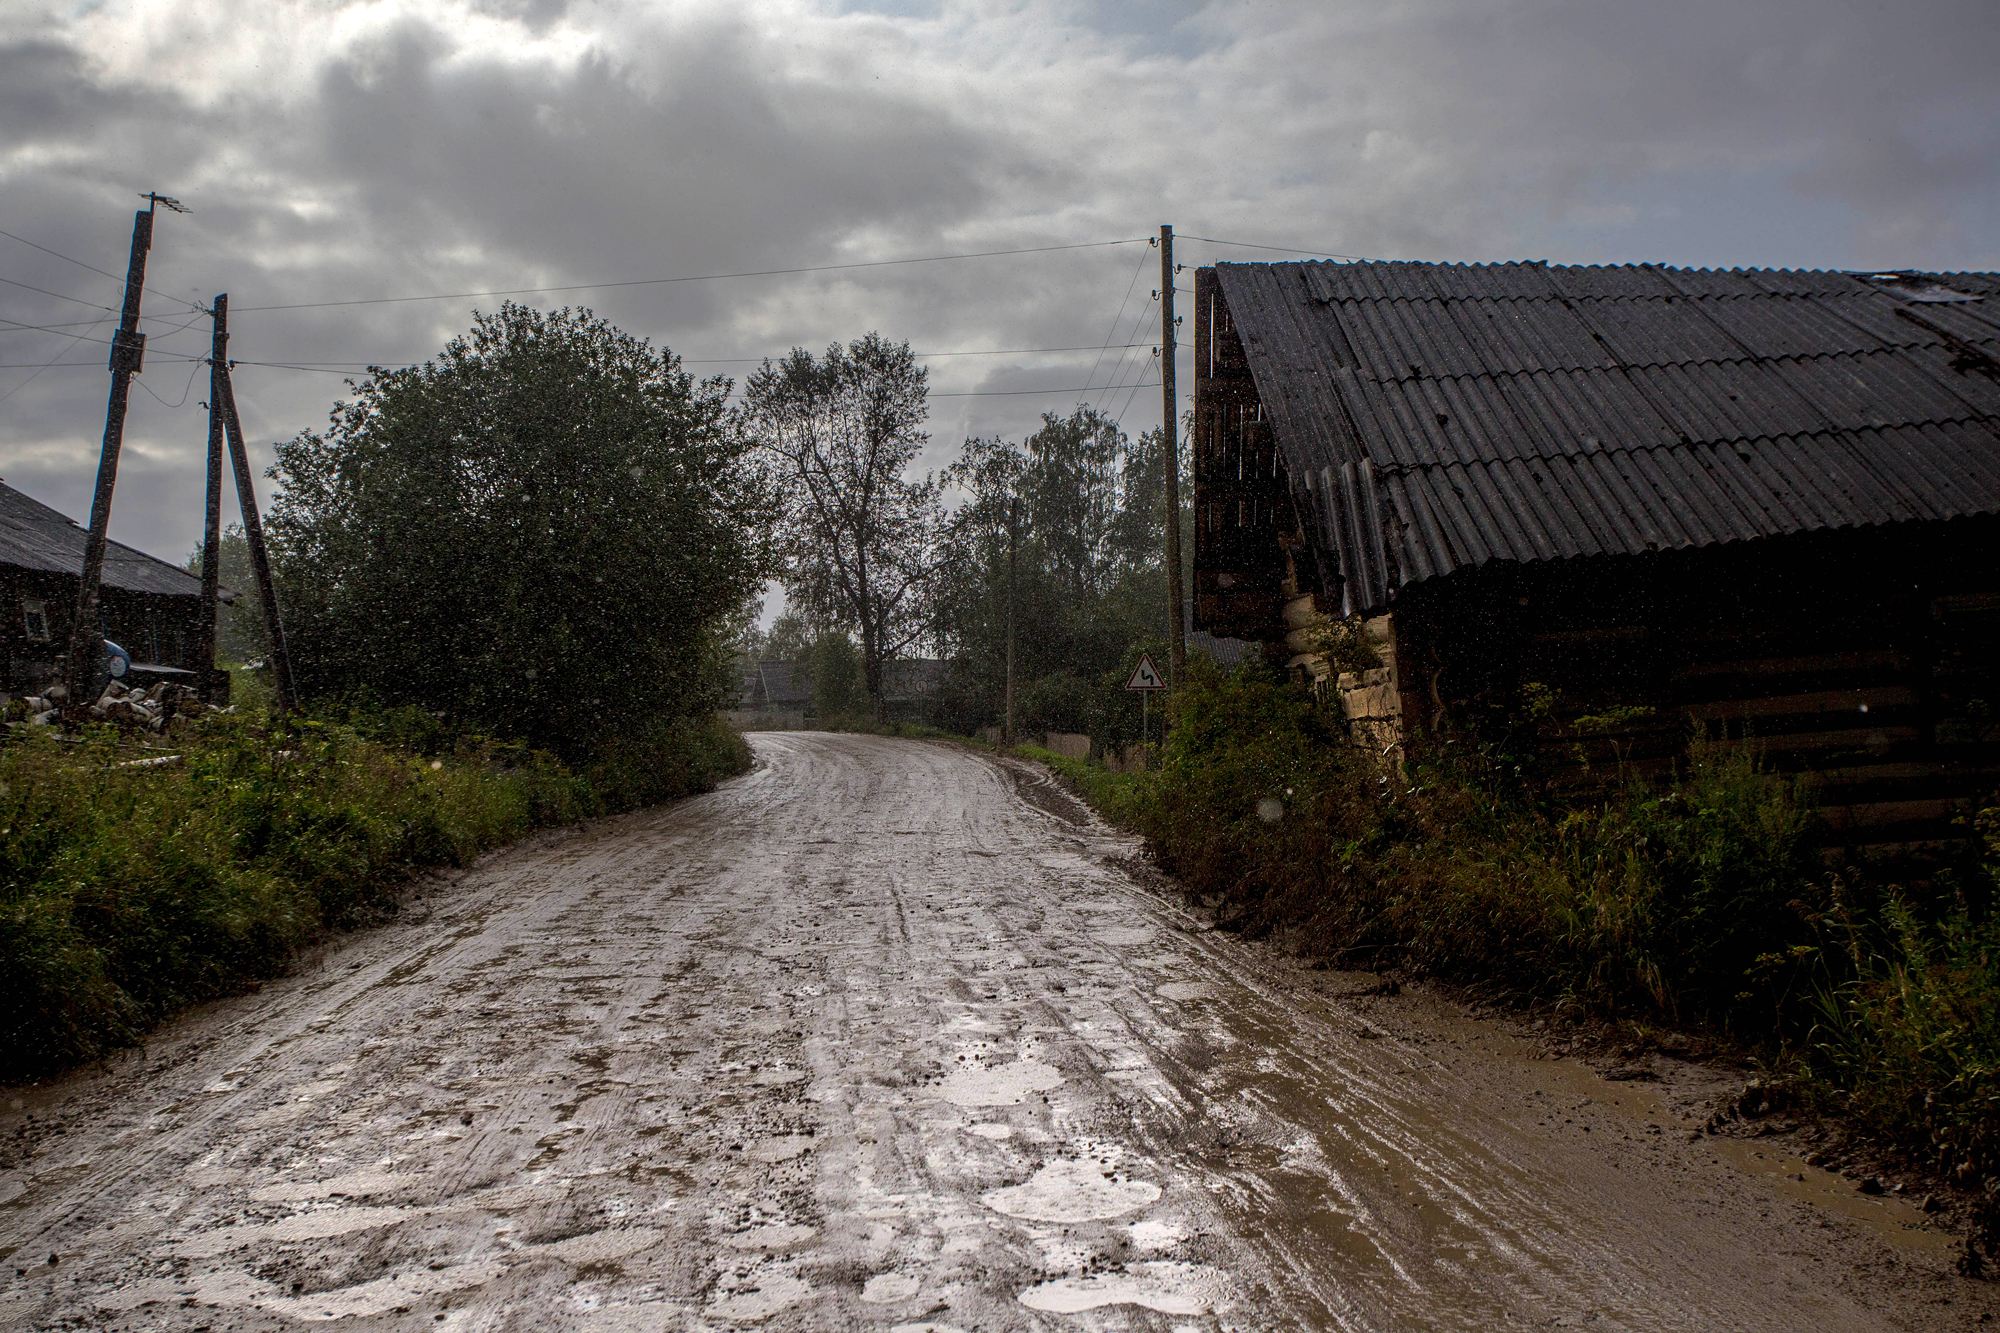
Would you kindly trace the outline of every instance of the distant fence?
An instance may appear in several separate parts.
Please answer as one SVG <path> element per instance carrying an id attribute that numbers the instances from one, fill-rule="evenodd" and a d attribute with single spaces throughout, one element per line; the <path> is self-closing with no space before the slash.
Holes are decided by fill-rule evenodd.
<path id="1" fill-rule="evenodd" d="M 723 713 L 724 719 L 731 728 L 738 731 L 778 731 L 807 729 L 803 710 L 730 710 Z"/>

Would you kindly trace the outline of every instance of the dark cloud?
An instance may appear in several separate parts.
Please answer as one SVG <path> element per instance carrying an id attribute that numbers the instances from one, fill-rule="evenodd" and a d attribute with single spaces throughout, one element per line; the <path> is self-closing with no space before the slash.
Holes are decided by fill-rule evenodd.
<path id="1" fill-rule="evenodd" d="M 10 7 L 0 18 L 0 226 L 112 272 L 122 270 L 134 193 L 153 187 L 184 196 L 197 212 L 161 220 L 149 281 L 150 361 L 131 421 L 117 532 L 167 556 L 191 545 L 198 510 L 201 383 L 174 409 L 206 341 L 189 303 L 231 291 L 238 358 L 304 364 L 422 359 L 498 298 L 258 312 L 252 307 L 762 269 L 1145 235 L 1165 219 L 1187 233 L 1392 257 L 1956 267 L 2000 266 L 2000 89 L 1991 3 L 1931 0 L 1888 6 L 1815 0 L 1610 5 L 1579 0 L 1411 0 L 1395 5 L 1128 0 L 683 0 L 675 4 L 460 0 L 242 7 L 223 0 L 117 0 L 87 9 Z M 1157 278 L 1141 245 L 1034 257 L 546 295 L 539 302 L 585 304 L 695 360 L 763 356 L 878 329 L 927 350 L 1058 347 L 1126 340 Z M 99 327 L 0 335 L 0 365 L 54 368 L 0 370 L 0 475 L 75 514 L 87 504 L 105 391 Z M 940 393 L 1131 383 L 1151 362 L 1140 350 L 933 361 Z M 0 276 L 77 299 L 0 286 L 0 317 L 37 326 L 92 320 L 118 301 L 116 282 L 0 237 Z M 238 393 L 259 446 L 323 422 L 340 375 L 241 366 Z M 937 399 L 933 463 L 965 433 L 1019 433 L 1075 395 Z M 1134 430 L 1158 421 L 1156 394 L 1122 389 L 1097 401 L 1129 405 Z M 1270 257 L 1186 240 L 1185 261 Z"/>

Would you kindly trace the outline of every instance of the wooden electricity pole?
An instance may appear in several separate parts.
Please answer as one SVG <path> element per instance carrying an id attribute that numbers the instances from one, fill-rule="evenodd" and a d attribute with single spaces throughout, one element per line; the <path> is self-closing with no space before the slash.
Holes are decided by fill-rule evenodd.
<path id="1" fill-rule="evenodd" d="M 209 399 L 209 433 L 207 459 L 201 598 L 195 659 L 199 664 L 201 698 L 206 702 L 215 703 L 217 629 L 220 550 L 220 498 L 225 427 L 222 405 L 222 383 L 226 370 L 226 330 L 227 294 L 216 295 L 212 310 L 213 326 Z"/>
<path id="2" fill-rule="evenodd" d="M 223 413 L 223 424 L 230 452 L 246 543 L 260 599 L 278 713 L 286 714 L 296 706 L 296 697 L 276 595 L 254 492 L 253 479 L 234 398 L 228 364 L 221 349 L 226 348 L 226 304 L 218 302 L 216 319 L 214 385 Z"/>
<path id="3" fill-rule="evenodd" d="M 1176 690 L 1186 667 L 1185 610 L 1183 603 L 1177 433 L 1176 336 L 1174 293 L 1176 271 L 1173 256 L 1173 233 L 1170 224 L 1160 228 L 1162 325 L 1161 366 L 1163 394 L 1162 434 L 1166 465 L 1166 557 L 1170 617 L 1169 686 Z"/>
<path id="4" fill-rule="evenodd" d="M 145 339 L 138 329 L 147 255 L 150 248 L 155 205 L 163 202 L 176 211 L 187 211 L 175 201 L 149 193 L 149 208 L 135 214 L 120 326 L 114 334 L 109 360 L 112 380 L 76 610 L 71 629 L 66 676 L 70 701 L 79 704 L 95 702 L 82 697 L 103 640 L 98 628 L 99 595 L 131 376 L 141 371 Z"/>
<path id="5" fill-rule="evenodd" d="M 1010 497 L 1008 512 L 1008 544 L 1006 668 L 1004 744 L 1011 746 L 1015 743 L 1016 573 L 1018 542 L 1018 497 Z"/>

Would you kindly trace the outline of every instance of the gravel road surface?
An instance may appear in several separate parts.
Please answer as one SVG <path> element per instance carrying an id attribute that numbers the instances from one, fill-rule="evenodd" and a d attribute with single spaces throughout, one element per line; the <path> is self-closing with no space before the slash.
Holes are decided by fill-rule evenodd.
<path id="1" fill-rule="evenodd" d="M 712 795 L 519 845 L 421 893 L 396 922 L 340 940 L 293 977 L 188 1016 L 110 1067 L 16 1095 L 0 1117 L 0 1327 L 249 1330 L 337 1320 L 346 1328 L 514 1330 L 872 1329 L 938 1333 L 1034 1329 L 1874 1330 L 1972 1327 L 1993 1308 L 1988 1286 L 1952 1277 L 1947 1240 L 1901 1199 L 1865 1199 L 1774 1144 L 1690 1140 L 1691 1083 L 1610 1083 L 1430 994 L 1367 997 L 1363 977 L 1302 969 L 1274 950 L 1204 929 L 1138 866 L 1135 846 L 1073 805 L 1037 769 L 939 744 L 774 732 L 753 737 L 760 767 Z"/>

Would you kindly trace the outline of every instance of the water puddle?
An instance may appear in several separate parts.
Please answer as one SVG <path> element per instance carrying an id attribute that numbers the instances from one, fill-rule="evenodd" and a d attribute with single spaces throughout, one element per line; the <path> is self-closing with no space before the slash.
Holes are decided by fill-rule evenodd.
<path id="1" fill-rule="evenodd" d="M 814 1295 L 814 1289 L 796 1277 L 782 1273 L 756 1275 L 749 1279 L 750 1285 L 737 1288 L 710 1305 L 704 1313 L 711 1318 L 731 1323 L 745 1324 L 758 1322 Z"/>
<path id="2" fill-rule="evenodd" d="M 993 1067 L 969 1067 L 956 1070 L 940 1084 L 939 1095 L 954 1104 L 963 1107 L 1006 1106 L 1018 1105 L 1032 1095 L 1054 1089 L 1064 1082 L 1063 1074 L 1052 1066 L 1033 1059 L 1026 1059 Z"/>
<path id="3" fill-rule="evenodd" d="M 267 1246 L 322 1239 L 366 1229 L 396 1225 L 410 1215 L 412 1210 L 394 1207 L 340 1208 L 302 1214 L 275 1222 L 222 1228 L 192 1237 L 174 1247 L 171 1253 L 183 1258 L 211 1258 L 245 1246 Z"/>
<path id="4" fill-rule="evenodd" d="M 916 1278 L 902 1274 L 889 1273 L 872 1276 L 865 1284 L 860 1299 L 870 1304 L 891 1304 L 911 1299 L 917 1295 L 920 1284 Z"/>
<path id="5" fill-rule="evenodd" d="M 990 1190 L 981 1196 L 982 1202 L 997 1212 L 1027 1220 L 1054 1222 L 1079 1222 L 1112 1218 L 1148 1205 L 1161 1198 L 1161 1188 L 1150 1182 L 1133 1179 L 1097 1157 L 1059 1159 L 1044 1166 L 1022 1184 Z"/>
<path id="6" fill-rule="evenodd" d="M 777 1163 L 789 1160 L 811 1150 L 815 1141 L 811 1136 L 793 1135 L 764 1140 L 753 1147 L 749 1154 L 752 1159 L 764 1163 Z"/>
<path id="7" fill-rule="evenodd" d="M 799 1247 L 813 1240 L 818 1233 L 812 1226 L 779 1224 L 755 1227 L 748 1230 L 721 1236 L 721 1242 L 731 1248 L 749 1251 L 777 1252 Z"/>
<path id="8" fill-rule="evenodd" d="M 1020 1303 L 1039 1312 L 1075 1314 L 1109 1305 L 1129 1304 L 1171 1315 L 1203 1315 L 1226 1303 L 1227 1280 L 1219 1270 L 1202 1265 L 1168 1261 L 1151 1261 L 1133 1265 L 1125 1272 L 1086 1277 L 1057 1279 L 1028 1289 L 1017 1296 Z"/>
<path id="9" fill-rule="evenodd" d="M 532 1247 L 526 1252 L 538 1255 L 548 1255 L 578 1266 L 612 1263 L 642 1252 L 659 1243 L 663 1237 L 661 1232 L 648 1228 L 632 1228 L 621 1230 L 605 1230 L 572 1237 L 545 1245 Z"/>
<path id="10" fill-rule="evenodd" d="M 1212 998 L 1215 993 L 1215 987 L 1209 983 L 1195 982 L 1169 982 L 1156 987 L 1157 993 L 1164 998 L 1172 1001 L 1183 1002 Z"/>
<path id="11" fill-rule="evenodd" d="M 254 1302 L 267 1310 L 300 1322 L 323 1322 L 373 1316 L 408 1307 L 425 1300 L 482 1286 L 500 1275 L 504 1267 L 496 1261 L 481 1261 L 434 1270 L 413 1270 L 349 1287 L 293 1298 L 262 1298 Z M 253 1303 L 237 1300 L 217 1303 L 244 1304 Z"/>
<path id="12" fill-rule="evenodd" d="M 255 1202 L 275 1202 L 317 1200 L 339 1197 L 358 1198 L 391 1192 L 421 1182 L 424 1176 L 365 1170 L 319 1182 L 305 1181 L 280 1182 L 254 1190 L 249 1197 Z"/>
<path id="13" fill-rule="evenodd" d="M 1124 926 L 1096 930 L 1093 935 L 1099 942 L 1118 947 L 1129 947 L 1147 943 L 1153 939 L 1155 933 L 1150 927 L 1136 926 Z"/>
<path id="14" fill-rule="evenodd" d="M 1003 1140 L 1013 1137 L 1014 1129 L 1010 1125 L 998 1123 L 978 1123 L 966 1126 L 967 1132 L 979 1137 L 991 1140 Z"/>

